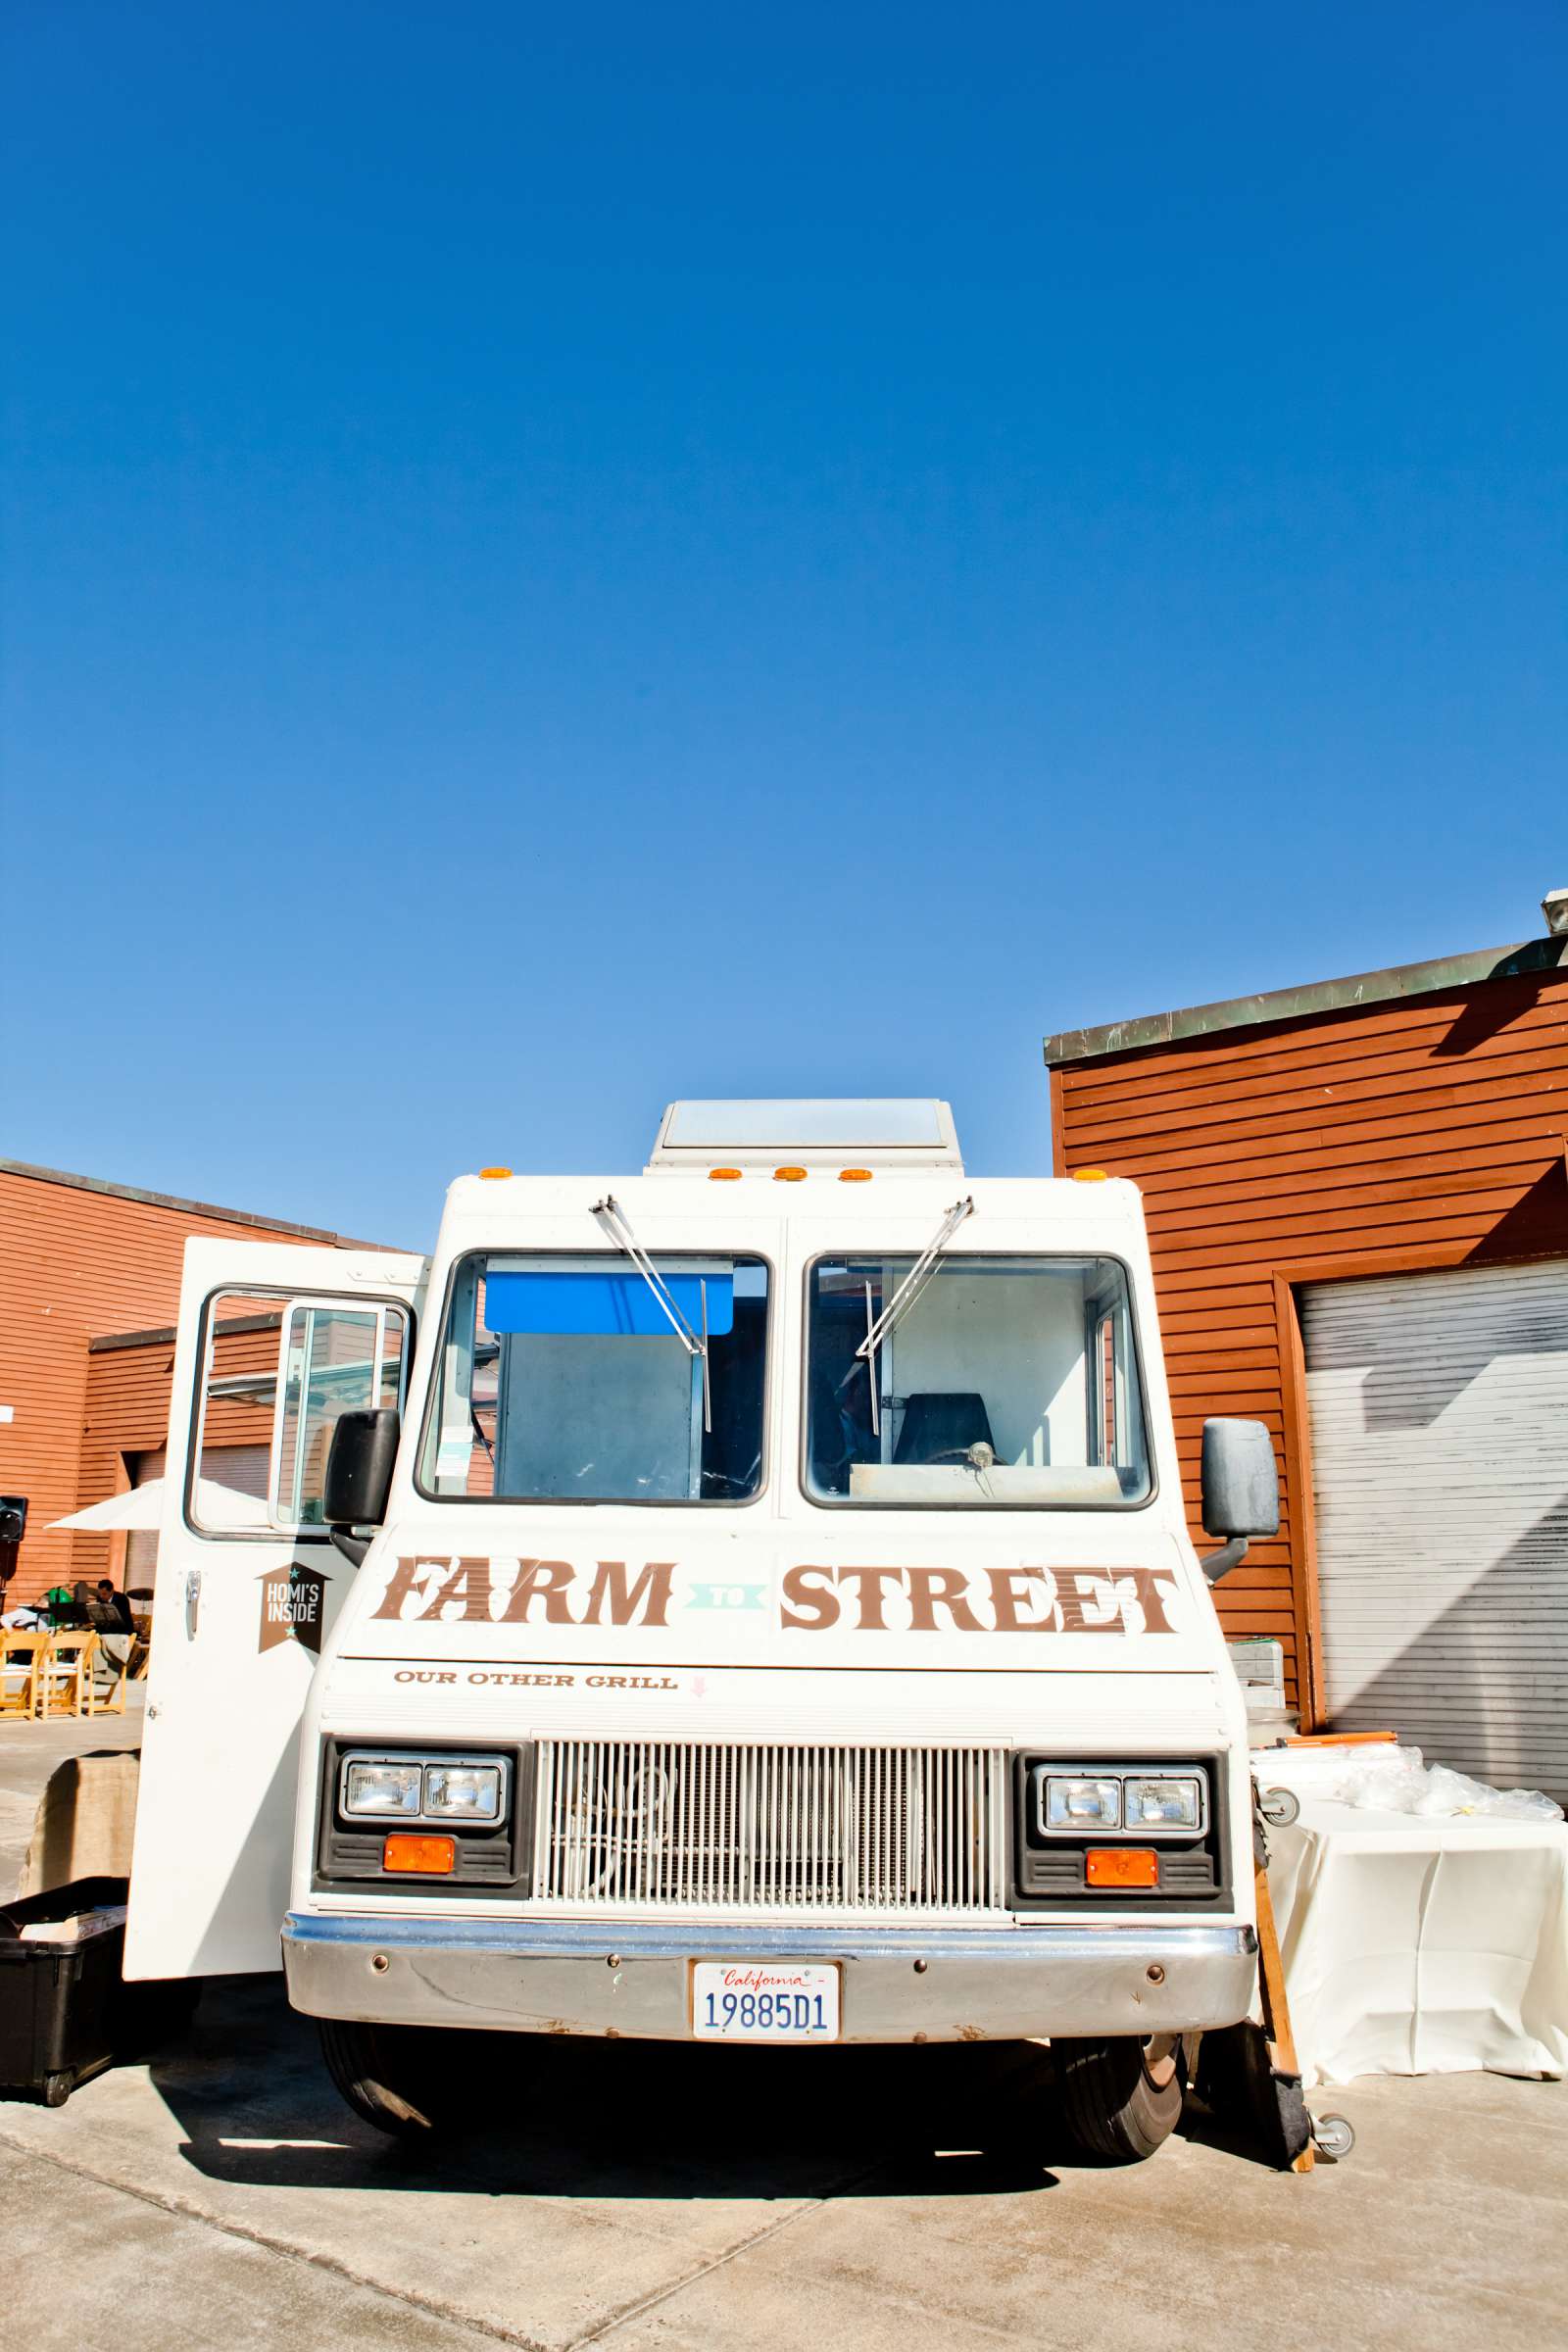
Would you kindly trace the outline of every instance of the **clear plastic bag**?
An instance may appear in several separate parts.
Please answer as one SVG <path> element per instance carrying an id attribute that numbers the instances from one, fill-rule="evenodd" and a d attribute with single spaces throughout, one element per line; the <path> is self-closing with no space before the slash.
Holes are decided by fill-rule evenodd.
<path id="1" fill-rule="evenodd" d="M 1252 1768 L 1259 1787 L 1286 1786 L 1302 1799 L 1325 1798 L 1364 1809 L 1400 1812 L 1419 1817 L 1471 1817 L 1542 1822 L 1563 1820 L 1563 1809 L 1540 1790 L 1499 1790 L 1443 1765 L 1427 1765 L 1418 1746 L 1381 1744 L 1254 1750 Z"/>
<path id="2" fill-rule="evenodd" d="M 1348 1750 L 1348 1765 L 1339 1789 L 1340 1800 L 1359 1808 L 1415 1814 L 1425 1794 L 1430 1776 L 1419 1747 L 1387 1745 Z"/>
<path id="3" fill-rule="evenodd" d="M 1409 1809 L 1419 1816 L 1469 1816 L 1535 1821 L 1562 1821 L 1563 1809 L 1542 1791 L 1517 1788 L 1502 1791 L 1443 1766 L 1433 1766 L 1426 1772 L 1427 1787 Z"/>

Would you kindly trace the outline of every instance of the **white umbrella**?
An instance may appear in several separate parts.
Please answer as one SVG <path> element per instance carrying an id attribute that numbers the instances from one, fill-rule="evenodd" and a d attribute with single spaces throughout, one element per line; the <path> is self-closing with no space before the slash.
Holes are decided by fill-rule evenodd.
<path id="1" fill-rule="evenodd" d="M 162 1525 L 165 1481 L 155 1479 L 94 1503 L 50 1524 L 56 1528 L 97 1530 L 157 1529 Z M 270 1521 L 264 1500 L 215 1481 L 198 1478 L 196 1494 L 197 1515 L 205 1526 L 266 1526 Z"/>
<path id="2" fill-rule="evenodd" d="M 155 1529 L 161 1524 L 163 1501 L 163 1480 L 154 1480 L 142 1486 L 122 1492 L 50 1524 L 56 1528 L 104 1530 L 109 1529 Z"/>

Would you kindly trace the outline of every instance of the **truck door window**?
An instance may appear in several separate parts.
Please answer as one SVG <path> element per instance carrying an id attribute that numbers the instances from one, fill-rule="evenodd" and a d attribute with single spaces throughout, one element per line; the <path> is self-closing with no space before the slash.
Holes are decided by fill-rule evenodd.
<path id="1" fill-rule="evenodd" d="M 1109 1508 L 1138 1503 L 1152 1491 L 1126 1272 L 1109 1259 L 999 1257 L 956 1252 L 942 1258 L 926 1286 L 876 1352 L 876 1393 L 859 1344 L 913 1263 L 907 1256 L 821 1260 L 810 1271 L 808 1317 L 806 1487 L 812 1499 L 831 1503 L 932 1508 Z"/>
<path id="2" fill-rule="evenodd" d="M 406 1316 L 400 1306 L 373 1304 L 364 1307 L 309 1299 L 292 1302 L 285 1315 L 270 1500 L 272 1521 L 279 1526 L 321 1526 L 325 1463 L 337 1418 L 347 1408 L 400 1405 Z"/>
<path id="3" fill-rule="evenodd" d="M 203 1375 L 195 1451 L 197 1470 L 187 1505 L 190 1524 L 202 1534 L 258 1534 L 321 1526 L 321 1496 L 326 1455 L 337 1417 L 344 1409 L 401 1402 L 410 1319 L 400 1303 L 220 1294 L 208 1301 L 203 1340 Z"/>
<path id="4" fill-rule="evenodd" d="M 645 1279 L 623 1255 L 526 1256 L 509 1252 L 467 1258 L 456 1270 L 419 1470 L 419 1489 L 432 1497 L 550 1501 L 738 1502 L 759 1493 L 762 1475 L 768 1269 L 755 1256 L 656 1255 L 658 1271 L 690 1328 L 708 1343 L 708 1395 L 705 1404 L 702 1357 L 689 1353 Z"/>

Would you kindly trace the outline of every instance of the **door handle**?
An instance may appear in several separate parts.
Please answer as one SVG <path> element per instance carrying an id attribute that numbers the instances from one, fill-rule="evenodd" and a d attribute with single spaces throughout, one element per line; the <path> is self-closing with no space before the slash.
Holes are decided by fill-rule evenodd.
<path id="1" fill-rule="evenodd" d="M 197 1631 L 202 1581 L 202 1571 L 198 1568 L 192 1568 L 186 1573 L 184 1592 L 187 1639 L 194 1639 Z"/>

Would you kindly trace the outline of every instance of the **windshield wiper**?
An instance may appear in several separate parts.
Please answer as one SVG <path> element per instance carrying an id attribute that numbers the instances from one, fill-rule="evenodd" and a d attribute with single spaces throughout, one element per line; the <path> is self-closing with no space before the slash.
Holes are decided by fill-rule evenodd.
<path id="1" fill-rule="evenodd" d="M 611 1194 L 593 1204 L 591 1213 L 601 1220 L 616 1247 L 630 1257 L 690 1357 L 702 1361 L 704 1433 L 711 1432 L 706 1280 L 699 1284 L 703 1307 L 703 1330 L 698 1334 L 684 1316 L 648 1252 L 637 1240 L 623 1212 Z"/>
<path id="2" fill-rule="evenodd" d="M 870 1285 L 866 1285 L 867 1333 L 856 1349 L 856 1359 L 866 1362 L 871 1391 L 873 1431 L 879 1429 L 876 1351 L 917 1300 L 929 1281 L 951 1238 L 974 1208 L 973 1197 L 966 1197 L 954 1203 L 937 1232 L 876 1318 L 872 1321 Z"/>

